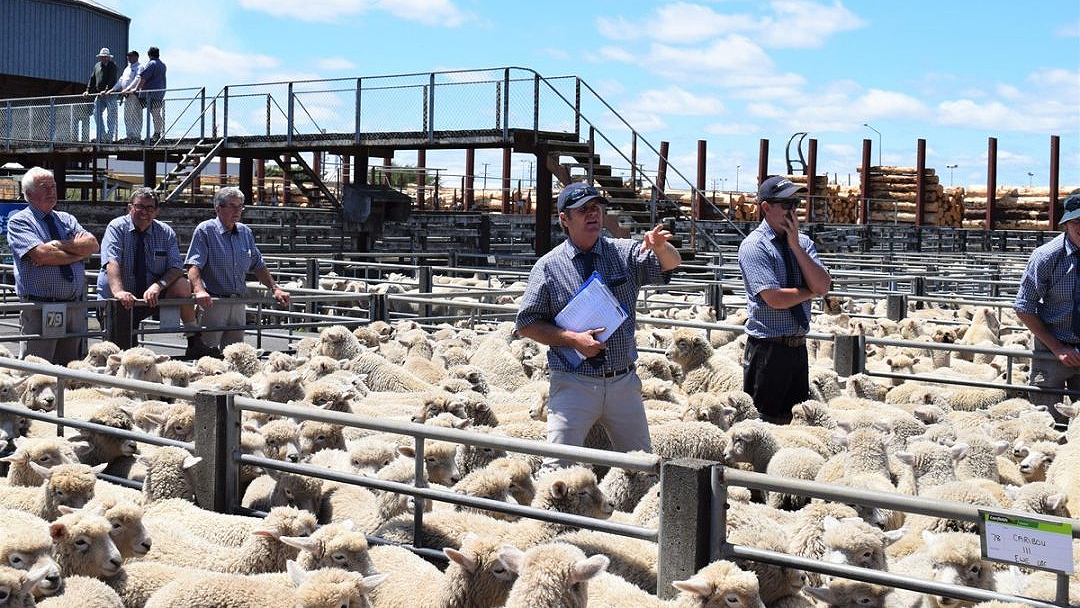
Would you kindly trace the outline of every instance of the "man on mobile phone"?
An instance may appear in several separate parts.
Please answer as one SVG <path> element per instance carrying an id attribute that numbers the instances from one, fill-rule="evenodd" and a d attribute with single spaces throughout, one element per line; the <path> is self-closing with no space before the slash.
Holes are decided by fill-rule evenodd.
<path id="1" fill-rule="evenodd" d="M 748 319 L 745 326 L 748 339 L 744 356 L 744 390 L 753 397 L 755 405 L 764 420 L 784 425 L 791 421 L 791 407 L 809 398 L 809 371 L 805 339 L 809 326 L 811 300 L 827 293 L 831 285 L 831 276 L 818 257 L 813 241 L 798 231 L 799 226 L 797 210 L 807 190 L 782 176 L 769 176 L 759 186 L 758 197 L 763 222 L 741 242 L 738 257 L 747 296 Z"/>

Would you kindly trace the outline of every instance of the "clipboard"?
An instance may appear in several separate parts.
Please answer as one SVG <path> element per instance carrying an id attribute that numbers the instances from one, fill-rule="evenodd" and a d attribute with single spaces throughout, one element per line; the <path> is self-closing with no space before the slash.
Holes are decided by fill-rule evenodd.
<path id="1" fill-rule="evenodd" d="M 576 332 L 583 332 L 601 327 L 605 330 L 596 336 L 597 341 L 604 342 L 629 318 L 629 314 L 618 301 L 599 273 L 595 270 L 575 293 L 567 304 L 554 318 L 554 322 L 558 327 Z M 565 361 L 575 369 L 587 358 L 573 348 L 561 347 L 557 349 Z"/>

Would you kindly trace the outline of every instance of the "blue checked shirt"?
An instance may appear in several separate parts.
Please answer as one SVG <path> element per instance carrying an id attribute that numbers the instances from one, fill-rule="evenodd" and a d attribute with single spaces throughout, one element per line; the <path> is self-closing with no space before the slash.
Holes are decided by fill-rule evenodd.
<path id="1" fill-rule="evenodd" d="M 1037 248 L 1032 254 L 1021 280 L 1014 303 L 1016 312 L 1034 314 L 1041 319 L 1049 331 L 1060 341 L 1073 345 L 1080 344 L 1080 337 L 1073 331 L 1072 318 L 1079 260 L 1076 256 L 1077 249 L 1063 233 Z"/>
<path id="2" fill-rule="evenodd" d="M 759 294 L 764 290 L 782 288 L 787 281 L 784 259 L 773 240 L 778 235 L 764 220 L 740 244 L 738 258 L 747 297 L 748 318 L 745 326 L 747 335 L 759 338 L 804 335 L 808 332 L 800 327 L 791 311 L 786 309 L 779 310 L 769 307 Z M 807 235 L 799 233 L 799 244 L 817 264 L 821 264 L 813 242 Z M 795 263 L 793 283 L 797 285 L 803 282 L 800 267 Z M 811 305 L 809 300 L 801 304 L 808 320 L 811 316 Z"/>
<path id="3" fill-rule="evenodd" d="M 256 245 L 251 229 L 242 223 L 236 223 L 233 231 L 227 231 L 218 217 L 199 223 L 193 234 L 185 264 L 199 267 L 206 290 L 214 297 L 242 295 L 246 294 L 246 274 L 266 266 Z"/>
<path id="4" fill-rule="evenodd" d="M 655 253 L 642 250 L 640 242 L 629 239 L 612 239 L 600 236 L 592 250 L 596 254 L 595 267 L 622 306 L 629 312 L 629 317 L 605 343 L 603 365 L 595 366 L 588 360 L 575 369 L 553 347 L 547 352 L 550 371 L 573 372 L 589 376 L 597 376 L 626 369 L 638 358 L 634 336 L 636 302 L 640 285 L 666 282 L 670 275 L 662 272 Z M 568 239 L 541 258 L 532 269 L 516 320 L 516 328 L 520 329 L 538 321 L 553 323 L 553 319 L 567 304 L 583 282 L 580 269 L 583 261 L 576 255 L 582 251 Z"/>
<path id="5" fill-rule="evenodd" d="M 97 299 L 107 299 L 112 297 L 105 266 L 110 263 L 119 263 L 122 283 L 127 291 L 134 290 L 136 283 L 134 273 L 135 266 L 134 256 L 136 228 L 130 215 L 124 215 L 111 221 L 108 225 L 101 243 L 101 254 L 102 268 L 98 275 L 97 288 Z M 172 228 L 166 224 L 154 219 L 145 234 L 146 276 L 146 284 L 150 285 L 172 268 L 179 269 L 183 267 L 179 252 L 177 238 Z M 139 298 L 143 294 L 133 294 Z"/>
<path id="6" fill-rule="evenodd" d="M 45 214 L 29 205 L 11 216 L 7 224 L 7 240 L 15 262 L 15 281 L 16 293 L 20 298 L 33 297 L 61 300 L 74 300 L 81 297 L 85 290 L 85 278 L 84 263 L 80 261 L 69 264 L 74 276 L 72 281 L 64 279 L 60 266 L 35 266 L 27 254 L 37 246 L 52 240 L 43 219 Z M 53 213 L 61 240 L 70 240 L 78 234 L 86 232 L 72 215 L 54 208 Z"/>

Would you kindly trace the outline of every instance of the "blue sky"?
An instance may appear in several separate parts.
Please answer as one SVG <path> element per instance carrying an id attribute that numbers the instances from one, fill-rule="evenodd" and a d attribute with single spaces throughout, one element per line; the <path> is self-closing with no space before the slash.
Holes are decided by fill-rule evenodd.
<path id="1" fill-rule="evenodd" d="M 914 166 L 916 138 L 927 139 L 928 161 L 948 185 L 948 164 L 953 164 L 956 185 L 986 184 L 987 137 L 998 137 L 999 185 L 1048 184 L 1050 134 L 1061 135 L 1062 185 L 1080 187 L 1080 3 L 1076 0 L 1003 1 L 999 0 L 914 0 L 890 2 L 872 0 L 668 1 L 623 0 L 520 2 L 469 0 L 186 0 L 168 6 L 142 0 L 98 0 L 131 18 L 130 41 L 137 50 L 157 44 L 169 69 L 169 87 L 203 86 L 215 91 L 225 84 L 315 78 L 334 78 L 504 66 L 530 67 L 545 76 L 577 75 L 592 86 L 653 145 L 669 140 L 671 161 L 685 176 L 694 176 L 697 139 L 708 141 L 707 183 L 734 190 L 736 166 L 741 166 L 740 189 L 749 190 L 756 169 L 759 138 L 771 139 L 770 172 L 782 172 L 784 144 L 794 131 L 807 131 L 819 141 L 819 172 L 855 177 L 864 138 L 872 139 L 876 164 L 879 137 L 862 123 L 880 130 L 884 165 Z M 428 164 L 461 173 L 464 152 L 428 153 Z M 500 160 L 498 152 L 479 152 L 477 163 L 489 162 L 493 175 Z M 416 156 L 406 151 L 395 160 L 412 165 Z M 520 175 L 521 156 L 514 159 L 514 178 Z"/>

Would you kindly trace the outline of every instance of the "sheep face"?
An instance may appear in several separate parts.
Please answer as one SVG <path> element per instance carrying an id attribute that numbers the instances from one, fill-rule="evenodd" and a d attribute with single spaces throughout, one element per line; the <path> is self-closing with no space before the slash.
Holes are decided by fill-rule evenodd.
<path id="1" fill-rule="evenodd" d="M 710 358 L 713 353 L 713 349 L 703 332 L 686 328 L 679 328 L 674 333 L 672 343 L 666 352 L 667 357 L 678 364 L 685 370 L 691 369 L 700 365 Z"/>
<path id="2" fill-rule="evenodd" d="M 603 519 L 609 518 L 614 510 L 614 505 L 598 486 L 595 475 L 589 470 L 582 467 L 573 467 L 551 472 L 541 480 L 537 495 L 531 506 Z"/>
<path id="3" fill-rule="evenodd" d="M 353 445 L 349 450 L 349 459 L 350 465 L 356 474 L 374 474 L 380 469 L 390 464 L 397 455 L 397 448 L 392 444 L 378 440 L 362 441 Z"/>
<path id="4" fill-rule="evenodd" d="M 294 423 L 287 420 L 274 420 L 262 426 L 259 430 L 264 439 L 263 454 L 268 458 L 292 462 L 299 462 L 300 458 L 299 437 L 299 427 Z"/>
<path id="5" fill-rule="evenodd" d="M 62 580 L 60 569 L 52 554 L 52 541 L 44 531 L 39 534 L 24 530 L 5 538 L 5 542 L 0 547 L 0 573 L 4 573 L 5 566 L 29 573 L 36 573 L 36 583 L 30 586 L 37 595 L 46 596 L 52 595 L 60 591 Z"/>
<path id="6" fill-rule="evenodd" d="M 122 353 L 122 350 L 119 346 L 110 341 L 103 341 L 89 346 L 87 354 L 83 360 L 96 367 L 102 367 L 106 366 L 110 356 Z"/>
<path id="7" fill-rule="evenodd" d="M 253 388 L 254 398 L 281 403 L 287 403 L 291 401 L 299 401 L 304 399 L 304 389 L 302 377 L 295 372 L 273 372 L 255 382 Z"/>
<path id="8" fill-rule="evenodd" d="M 109 364 L 118 364 L 116 374 L 118 378 L 124 378 L 161 384 L 162 378 L 158 365 L 170 359 L 169 355 L 158 355 L 143 348 L 134 348 L 122 354 L 109 355 Z M 143 392 L 120 390 L 119 394 L 136 398 L 148 398 Z"/>
<path id="9" fill-rule="evenodd" d="M 108 578 L 117 574 L 122 567 L 122 557 L 110 535 L 112 527 L 108 520 L 94 512 L 77 512 L 62 516 L 50 525 L 49 530 L 62 571 L 66 574 Z"/>
<path id="10" fill-rule="evenodd" d="M 934 534 L 930 532 L 924 532 L 923 537 L 928 558 L 933 566 L 933 572 L 930 580 L 943 583 L 987 589 L 993 589 L 993 569 L 990 564 L 981 560 L 980 542 L 977 535 L 964 533 L 954 533 Z M 929 604 L 935 608 L 954 608 L 962 604 L 958 600 L 937 596 L 928 596 Z"/>
<path id="11" fill-rule="evenodd" d="M 1045 481 L 1047 468 L 1052 464 L 1056 455 L 1058 443 L 1045 442 L 1037 442 L 1030 447 L 1023 446 L 1028 452 L 1019 464 L 1019 469 L 1027 483 Z"/>
<path id="12" fill-rule="evenodd" d="M 459 418 L 466 418 L 467 414 L 463 403 L 454 399 L 451 393 L 433 393 L 424 396 L 420 405 L 410 420 L 415 423 L 422 423 L 443 413 L 449 413 Z"/>
<path id="13" fill-rule="evenodd" d="M 425 468 L 429 482 L 449 486 L 456 484 L 462 478 L 455 461 L 456 451 L 456 444 L 434 441 L 427 441 L 424 447 Z M 400 446 L 397 451 L 402 455 L 411 458 L 415 458 L 416 452 L 412 446 Z"/>
<path id="14" fill-rule="evenodd" d="M 55 406 L 56 394 L 56 378 L 39 374 L 33 374 L 22 384 L 21 403 L 32 410 L 51 412 Z"/>
<path id="15" fill-rule="evenodd" d="M 709 564 L 688 580 L 673 581 L 672 585 L 680 591 L 679 601 L 688 605 L 731 608 L 764 608 L 759 592 L 758 578 L 752 573 L 740 569 L 731 562 L 721 560 Z"/>
<path id="16" fill-rule="evenodd" d="M 124 558 L 145 556 L 152 547 L 151 537 L 142 522 L 142 508 L 132 503 L 113 502 L 113 504 L 101 503 L 105 508 L 102 514 L 109 522 L 111 527 L 110 534 L 119 551 Z"/>
<path id="17" fill-rule="evenodd" d="M 290 561 L 287 566 L 295 587 L 294 595 L 300 608 L 320 608 L 328 606 L 344 608 L 366 608 L 370 606 L 368 596 L 373 589 L 385 580 L 387 575 L 376 575 L 364 577 L 360 574 L 335 568 L 326 568 L 307 573 Z"/>
<path id="18" fill-rule="evenodd" d="M 344 440 L 342 436 L 342 431 L 340 426 L 328 423 L 309 420 L 305 420 L 299 425 L 298 446 L 301 458 L 327 448 L 344 449 Z"/>
<path id="19" fill-rule="evenodd" d="M 807 587 L 803 590 L 813 597 L 825 602 L 828 606 L 838 608 L 885 608 L 888 594 L 892 592 L 892 588 L 858 581 L 842 579 L 834 579 L 825 587 Z"/>

